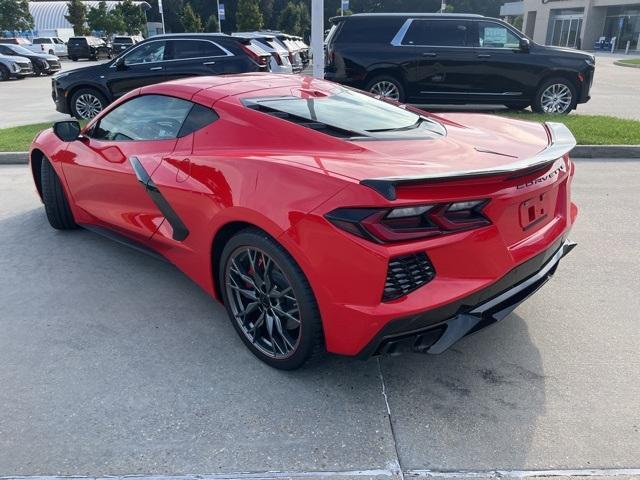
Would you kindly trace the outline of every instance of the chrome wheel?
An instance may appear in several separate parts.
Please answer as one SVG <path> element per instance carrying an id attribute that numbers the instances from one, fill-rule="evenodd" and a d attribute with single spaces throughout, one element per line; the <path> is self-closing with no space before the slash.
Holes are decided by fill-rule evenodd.
<path id="1" fill-rule="evenodd" d="M 268 357 L 279 359 L 290 357 L 300 344 L 302 324 L 298 302 L 290 282 L 282 270 L 270 256 L 260 249 L 253 247 L 240 247 L 230 255 L 225 268 L 225 286 L 231 312 L 241 331 L 253 346 Z"/>
<path id="2" fill-rule="evenodd" d="M 89 93 L 84 93 L 78 97 L 75 102 L 75 109 L 78 115 L 83 119 L 90 119 L 94 117 L 101 111 L 103 107 L 99 99 L 95 96 Z"/>
<path id="3" fill-rule="evenodd" d="M 376 95 L 398 101 L 400 97 L 400 93 L 397 85 L 390 81 L 386 80 L 382 80 L 375 83 L 370 87 L 370 92 Z"/>
<path id="4" fill-rule="evenodd" d="M 559 83 L 550 85 L 542 92 L 541 99 L 541 104 L 542 110 L 546 113 L 564 113 L 571 109 L 572 101 L 572 93 L 570 89 L 567 85 Z"/>

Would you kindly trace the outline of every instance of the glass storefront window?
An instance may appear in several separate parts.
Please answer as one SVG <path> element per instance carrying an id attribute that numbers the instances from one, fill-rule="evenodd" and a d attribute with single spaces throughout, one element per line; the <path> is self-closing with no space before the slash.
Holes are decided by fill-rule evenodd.
<path id="1" fill-rule="evenodd" d="M 639 5 L 629 6 L 608 7 L 603 35 L 609 40 L 616 36 L 616 49 L 625 49 L 628 41 L 630 44 L 630 49 L 634 50 L 638 48 L 638 43 L 640 35 L 640 3 Z"/>

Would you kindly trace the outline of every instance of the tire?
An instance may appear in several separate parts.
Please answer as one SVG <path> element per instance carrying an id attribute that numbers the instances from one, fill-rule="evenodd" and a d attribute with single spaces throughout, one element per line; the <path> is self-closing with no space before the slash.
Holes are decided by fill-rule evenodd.
<path id="1" fill-rule="evenodd" d="M 229 318 L 243 342 L 255 356 L 265 363 L 277 369 L 290 370 L 299 368 L 311 360 L 317 361 L 325 352 L 320 315 L 313 292 L 303 272 L 286 250 L 267 234 L 255 228 L 246 228 L 235 235 L 225 244 L 217 270 L 218 282 Z M 264 268 L 265 264 L 268 275 L 264 277 Z M 270 278 L 268 282 L 262 282 L 262 278 Z M 249 265 L 255 265 L 255 269 L 250 269 Z M 265 295 L 265 289 L 271 293 Z M 242 271 L 244 276 L 237 274 Z M 250 254 L 253 250 L 253 260 Z"/>
<path id="2" fill-rule="evenodd" d="M 377 95 L 397 101 L 401 103 L 405 101 L 405 89 L 401 82 L 396 78 L 390 75 L 379 75 L 371 79 L 366 85 L 365 90 Z"/>
<path id="3" fill-rule="evenodd" d="M 0 65 L 0 81 L 8 81 L 10 78 L 10 73 L 8 68 L 4 65 Z"/>
<path id="4" fill-rule="evenodd" d="M 79 59 L 75 56 L 71 56 L 69 57 L 73 62 L 77 62 L 78 60 Z"/>
<path id="5" fill-rule="evenodd" d="M 79 227 L 75 222 L 67 199 L 63 188 L 59 178 L 48 159 L 43 158 L 41 165 L 42 196 L 47 218 L 50 224 L 54 229 L 63 230 L 71 230 Z"/>
<path id="6" fill-rule="evenodd" d="M 70 104 L 70 110 L 72 115 L 79 120 L 88 120 L 92 118 L 105 108 L 108 103 L 105 97 L 98 91 L 92 88 L 81 88 L 75 92 L 71 97 Z"/>
<path id="7" fill-rule="evenodd" d="M 532 110 L 537 113 L 556 114 L 568 114 L 577 106 L 577 92 L 576 88 L 572 82 L 565 78 L 558 77 L 545 80 L 539 87 L 532 103 Z"/>
<path id="8" fill-rule="evenodd" d="M 54 51 L 53 50 L 49 50 L 48 54 L 51 55 L 55 55 Z"/>

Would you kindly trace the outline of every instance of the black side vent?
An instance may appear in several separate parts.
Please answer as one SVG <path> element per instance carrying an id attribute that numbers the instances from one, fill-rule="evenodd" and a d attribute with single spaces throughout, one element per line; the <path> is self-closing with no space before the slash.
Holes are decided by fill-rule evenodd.
<path id="1" fill-rule="evenodd" d="M 382 300 L 384 302 L 396 299 L 424 285 L 433 279 L 435 275 L 435 271 L 429 259 L 425 253 L 421 252 L 392 258 L 389 262 L 388 270 Z"/>
<path id="2" fill-rule="evenodd" d="M 332 126 L 324 123 L 311 120 L 285 112 L 271 108 L 262 104 L 256 103 L 247 104 L 247 107 L 252 109 L 296 124 L 308 128 L 339 138 L 349 139 L 355 137 L 362 137 L 362 133 L 347 130 Z"/>

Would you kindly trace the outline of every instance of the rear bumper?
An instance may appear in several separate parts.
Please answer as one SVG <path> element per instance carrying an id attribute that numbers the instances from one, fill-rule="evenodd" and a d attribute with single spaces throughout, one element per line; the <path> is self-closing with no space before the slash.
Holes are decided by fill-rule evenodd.
<path id="1" fill-rule="evenodd" d="M 515 268 L 492 285 L 469 296 L 435 309 L 389 322 L 357 356 L 364 359 L 374 355 L 399 353 L 405 351 L 435 354 L 442 353 L 464 337 L 503 319 L 521 303 L 549 280 L 554 273 L 561 259 L 577 245 L 563 238 L 557 241 L 552 247 Z"/>

